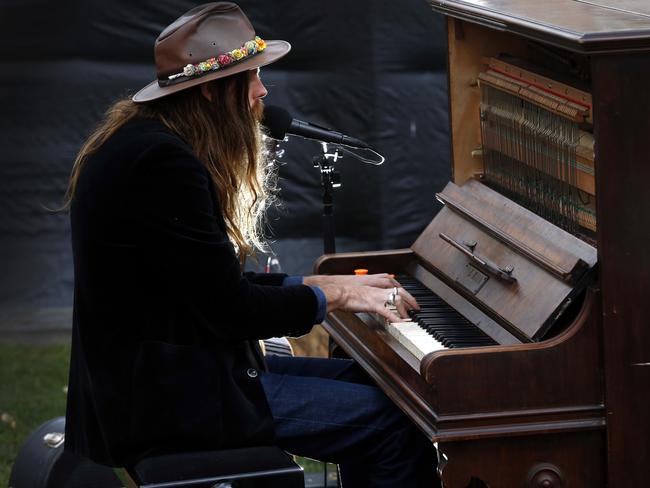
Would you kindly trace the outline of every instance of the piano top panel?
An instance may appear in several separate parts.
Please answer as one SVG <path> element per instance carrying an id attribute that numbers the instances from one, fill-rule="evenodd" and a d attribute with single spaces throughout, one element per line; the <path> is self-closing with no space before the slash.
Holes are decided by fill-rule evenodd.
<path id="1" fill-rule="evenodd" d="M 446 201 L 446 205 L 412 246 L 413 251 L 428 268 L 472 303 L 493 316 L 497 321 L 522 340 L 539 340 L 572 297 L 581 289 L 575 284 L 596 261 L 595 249 L 476 181 L 470 181 L 461 188 L 450 182 L 440 196 Z M 513 267 L 510 274 L 502 272 L 509 267 Z"/>
<path id="2" fill-rule="evenodd" d="M 594 53 L 627 50 L 650 50 L 650 4 L 644 0 L 594 0 L 589 2 L 581 0 L 546 0 L 542 2 L 535 0 L 430 0 L 433 9 L 447 15 L 483 25 L 502 31 L 508 31 L 543 42 L 560 46 L 574 51 Z"/>
<path id="3" fill-rule="evenodd" d="M 541 264 L 546 264 L 551 272 L 567 275 L 569 277 L 580 274 L 580 267 L 593 267 L 597 261 L 597 252 L 595 248 L 542 218 L 518 204 L 504 197 L 500 194 L 475 180 L 471 179 L 461 186 L 449 183 L 440 196 L 446 196 L 450 204 L 460 205 L 468 215 L 492 228 L 494 232 L 509 237 L 515 246 L 530 253 L 531 258 L 539 260 Z"/>

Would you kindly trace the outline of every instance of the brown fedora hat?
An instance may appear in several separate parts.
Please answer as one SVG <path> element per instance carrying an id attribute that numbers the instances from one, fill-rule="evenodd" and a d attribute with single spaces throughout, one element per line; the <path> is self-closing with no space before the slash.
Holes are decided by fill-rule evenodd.
<path id="1" fill-rule="evenodd" d="M 133 96 L 132 100 L 139 103 L 154 100 L 202 83 L 260 67 L 272 63 L 287 54 L 291 48 L 289 42 L 278 40 L 265 41 L 256 36 L 253 26 L 237 4 L 227 2 L 215 2 L 196 7 L 184 14 L 164 30 L 155 41 L 154 54 L 157 71 L 157 80 L 144 87 Z"/>

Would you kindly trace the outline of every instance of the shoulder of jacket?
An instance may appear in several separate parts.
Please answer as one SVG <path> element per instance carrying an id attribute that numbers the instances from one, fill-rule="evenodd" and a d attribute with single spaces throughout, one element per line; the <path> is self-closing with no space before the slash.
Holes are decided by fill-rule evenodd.
<path id="1" fill-rule="evenodd" d="M 153 119 L 136 119 L 125 124 L 120 131 L 122 138 L 136 142 L 137 140 L 139 146 L 144 149 L 153 146 L 162 144 L 176 146 L 186 150 L 191 153 L 192 152 L 190 146 L 161 122 Z"/>
<path id="2" fill-rule="evenodd" d="M 130 157 L 137 163 L 141 163 L 151 160 L 158 161 L 173 160 L 182 161 L 187 164 L 203 166 L 192 149 L 186 142 L 160 122 L 156 120 L 137 120 L 127 123 L 121 130 L 117 142 L 122 145 L 131 155 Z"/>

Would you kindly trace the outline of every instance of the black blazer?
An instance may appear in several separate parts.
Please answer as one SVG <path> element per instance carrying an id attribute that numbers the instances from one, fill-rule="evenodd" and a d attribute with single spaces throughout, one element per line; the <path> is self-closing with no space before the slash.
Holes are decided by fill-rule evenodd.
<path id="1" fill-rule="evenodd" d="M 272 419 L 256 371 L 263 366 L 252 345 L 256 339 L 285 335 L 300 335 L 309 331 L 317 311 L 317 297 L 307 285 L 280 287 L 284 275 L 243 274 L 226 232 L 218 201 L 207 172 L 188 146 L 156 120 L 135 120 L 121 128 L 85 163 L 71 208 L 71 218 L 75 279 L 73 333 L 66 424 L 66 449 L 105 464 L 127 466 L 146 454 L 273 443 Z"/>

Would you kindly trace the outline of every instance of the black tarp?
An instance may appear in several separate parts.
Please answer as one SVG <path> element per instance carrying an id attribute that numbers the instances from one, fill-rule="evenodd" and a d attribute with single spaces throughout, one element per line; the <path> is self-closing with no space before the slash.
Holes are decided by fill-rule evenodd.
<path id="1" fill-rule="evenodd" d="M 435 211 L 434 194 L 449 180 L 449 163 L 444 20 L 432 13 L 425 0 L 289 1 L 246 1 L 239 2 L 263 38 L 289 40 L 294 48 L 286 58 L 261 72 L 269 91 L 266 103 L 283 106 L 297 118 L 324 125 L 367 141 L 387 159 L 382 167 L 367 166 L 347 156 L 337 164 L 344 185 L 335 192 L 337 251 L 408 247 L 431 219 Z M 47 210 L 60 205 L 74 154 L 112 101 L 132 94 L 154 78 L 152 43 L 163 27 L 197 3 L 188 1 L 6 0 L 0 5 L 0 277 L 0 325 L 5 331 L 68 326 L 73 284 L 68 215 Z M 310 161 L 322 150 L 317 142 L 291 138 L 279 163 L 281 206 L 268 214 L 273 236 L 272 248 L 277 254 L 285 272 L 306 273 L 322 250 L 320 174 Z"/>

